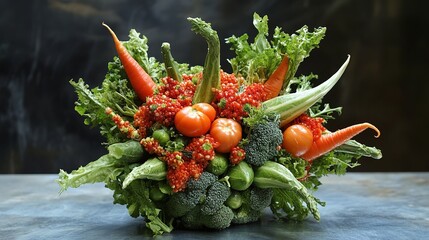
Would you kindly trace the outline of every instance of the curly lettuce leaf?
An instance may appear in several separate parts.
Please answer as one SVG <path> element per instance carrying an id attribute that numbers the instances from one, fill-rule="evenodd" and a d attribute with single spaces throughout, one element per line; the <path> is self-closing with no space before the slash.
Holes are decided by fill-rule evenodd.
<path id="1" fill-rule="evenodd" d="M 154 57 L 149 57 L 148 52 L 149 49 L 147 37 L 143 35 L 140 38 L 140 33 L 135 30 L 136 29 L 131 29 L 129 33 L 129 40 L 122 42 L 125 47 L 130 54 L 143 68 L 152 78 L 156 81 L 165 76 L 164 68 L 162 63 L 158 62 Z"/>
<path id="2" fill-rule="evenodd" d="M 145 217 L 146 225 L 152 230 L 155 235 L 172 231 L 172 226 L 162 219 L 161 210 L 156 207 L 154 202 L 149 197 L 149 190 L 153 188 L 151 181 L 147 181 L 139 180 L 133 181 L 127 189 L 122 189 L 122 182 L 133 169 L 139 166 L 142 159 L 145 153 L 139 142 L 130 140 L 126 142 L 113 144 L 109 148 L 109 153 L 101 157 L 97 160 L 89 163 L 70 173 L 60 170 L 59 177 L 57 181 L 61 188 L 61 192 L 66 191 L 69 187 L 76 188 L 84 184 L 88 184 L 100 182 L 104 182 L 108 188 L 114 191 L 113 196 L 115 203 L 126 205 L 131 216 L 136 217 L 142 216 Z"/>
<path id="3" fill-rule="evenodd" d="M 326 27 L 319 27 L 314 29 L 313 32 L 309 31 L 308 26 L 304 26 L 298 30 L 297 30 L 295 34 L 290 35 L 282 31 L 282 29 L 276 26 L 273 36 L 273 40 L 272 44 L 281 52 L 285 54 L 289 57 L 289 69 L 284 82 L 283 86 L 283 90 L 287 87 L 288 83 L 295 75 L 297 71 L 299 66 L 310 54 L 313 49 L 318 48 L 321 41 L 324 37 L 326 32 Z"/>
<path id="4" fill-rule="evenodd" d="M 248 82 L 264 82 L 272 73 L 276 69 L 284 55 L 289 56 L 289 70 L 285 78 L 284 83 L 283 90 L 287 88 L 287 83 L 294 77 L 301 62 L 307 57 L 314 48 L 318 47 L 326 32 L 326 28 L 322 27 L 316 28 L 313 32 L 309 31 L 307 26 L 303 26 L 301 29 L 297 30 L 295 34 L 290 35 L 282 31 L 281 27 L 276 27 L 271 40 L 267 38 L 269 35 L 268 16 L 261 17 L 255 12 L 253 23 L 258 32 L 252 44 L 248 42 L 249 37 L 246 33 L 239 37 L 233 36 L 227 38 L 226 42 L 231 45 L 231 48 L 237 55 L 229 61 L 235 74 L 243 76 Z"/>
<path id="5" fill-rule="evenodd" d="M 275 49 L 277 48 L 272 47 L 267 38 L 269 29 L 268 26 L 268 16 L 261 17 L 256 13 L 252 16 L 254 17 L 253 24 L 258 31 L 258 33 L 254 39 L 253 43 L 249 43 L 248 40 L 249 37 L 246 33 L 239 37 L 234 36 L 234 35 L 226 39 L 226 42 L 231 45 L 230 49 L 236 52 L 235 58 L 229 59 L 233 72 L 237 75 L 241 75 L 249 82 L 264 82 L 274 70 L 280 62 L 283 54 Z"/>
<path id="6" fill-rule="evenodd" d="M 85 166 L 80 166 L 77 170 L 73 170 L 70 174 L 61 169 L 57 181 L 61 188 L 60 192 L 66 191 L 69 187 L 76 188 L 84 184 L 96 183 L 101 182 L 108 182 L 109 179 L 115 179 L 123 172 L 117 165 L 117 160 L 113 157 L 109 155 L 102 155 L 98 160 L 91 162 Z"/>
<path id="7" fill-rule="evenodd" d="M 57 181 L 61 188 L 61 192 L 66 191 L 69 187 L 76 188 L 84 184 L 103 182 L 107 183 L 115 179 L 124 172 L 124 167 L 127 167 L 129 163 L 137 162 L 141 160 L 145 153 L 139 142 L 131 140 L 124 142 L 110 145 L 108 149 L 109 153 L 102 156 L 98 159 L 89 163 L 85 166 L 82 166 L 70 173 L 68 173 L 61 169 Z"/>

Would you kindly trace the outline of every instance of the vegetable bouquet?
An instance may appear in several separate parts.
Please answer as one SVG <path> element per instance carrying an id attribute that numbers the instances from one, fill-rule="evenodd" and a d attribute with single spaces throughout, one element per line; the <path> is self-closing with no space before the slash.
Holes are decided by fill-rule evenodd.
<path id="1" fill-rule="evenodd" d="M 90 89 L 82 79 L 70 82 L 78 95 L 75 110 L 84 117 L 84 124 L 100 128 L 101 135 L 105 137 L 107 153 L 96 160 L 69 173 L 60 170 L 58 181 L 62 191 L 89 183 L 102 182 L 113 191 L 113 203 L 125 205 L 131 217 L 143 217 L 148 228 L 156 235 L 171 231 L 175 228 L 199 229 L 203 228 L 224 229 L 233 224 L 243 224 L 259 220 L 264 209 L 269 207 L 277 219 L 304 220 L 310 213 L 316 220 L 320 219 L 318 206 L 325 203 L 312 196 L 321 184 L 320 177 L 330 174 L 344 174 L 348 168 L 358 166 L 357 160 L 361 157 L 381 158 L 381 151 L 351 139 L 369 127 L 376 132 L 376 138 L 380 135 L 379 129 L 369 123 L 361 123 L 331 132 L 325 128 L 326 122 L 341 113 L 341 107 L 332 107 L 321 100 L 338 81 L 349 63 L 350 56 L 333 76 L 316 86 L 312 83 L 318 76 L 314 74 L 295 76 L 299 65 L 323 39 L 326 29 L 321 27 L 310 31 L 306 25 L 290 36 L 277 26 L 270 37 L 267 16 L 262 17 L 255 13 L 253 23 L 258 32 L 252 42 L 247 34 L 227 38 L 226 42 L 235 53 L 235 57 L 229 60 L 233 73 L 228 73 L 220 68 L 220 43 L 217 33 L 209 24 L 198 18 L 188 18 L 192 30 L 207 42 L 208 50 L 203 66 L 193 66 L 175 61 L 171 52 L 169 43 L 161 44 L 162 62 L 148 56 L 147 38 L 131 29 L 128 41 L 120 41 L 109 27 L 104 24 L 113 39 L 118 55 L 108 65 L 108 71 L 101 86 Z"/>

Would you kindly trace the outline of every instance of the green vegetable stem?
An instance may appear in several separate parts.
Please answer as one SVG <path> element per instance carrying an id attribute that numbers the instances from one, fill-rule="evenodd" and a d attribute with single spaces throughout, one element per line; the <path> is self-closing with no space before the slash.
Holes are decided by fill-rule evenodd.
<path id="1" fill-rule="evenodd" d="M 349 140 L 335 149 L 334 151 L 348 154 L 361 156 L 370 157 L 374 159 L 381 159 L 382 157 L 382 151 L 374 147 L 370 147 L 358 142 L 354 140 Z"/>
<path id="2" fill-rule="evenodd" d="M 197 86 L 193 99 L 193 104 L 202 102 L 211 103 L 214 97 L 213 88 L 218 89 L 220 88 L 220 43 L 219 38 L 216 31 L 212 29 L 210 24 L 205 22 L 199 18 L 188 18 L 188 20 L 192 25 L 192 31 L 204 37 L 207 42 L 208 46 L 208 52 L 206 56 L 204 65 L 203 74 L 203 78 Z"/>
<path id="3" fill-rule="evenodd" d="M 340 68 L 333 76 L 323 83 L 314 88 L 290 94 L 287 94 L 276 97 L 267 101 L 263 102 L 261 107 L 266 114 L 274 113 L 280 115 L 280 121 L 281 119 L 280 127 L 285 125 L 303 113 L 314 104 L 323 98 L 333 87 L 338 81 L 344 72 L 350 60 L 350 54 L 346 61 Z"/>
<path id="4" fill-rule="evenodd" d="M 127 176 L 124 180 L 123 185 L 124 190 L 131 182 L 137 179 L 147 179 L 159 181 L 164 180 L 166 176 L 167 172 L 167 168 L 165 162 L 164 162 L 157 158 L 153 158 L 148 160 L 141 165 L 132 169 L 132 170 Z"/>
<path id="5" fill-rule="evenodd" d="M 166 42 L 164 42 L 161 46 L 161 50 L 164 62 L 164 65 L 168 76 L 180 82 L 182 81 L 182 78 L 180 72 L 179 72 L 177 63 L 174 60 L 172 56 L 170 48 L 170 44 Z"/>

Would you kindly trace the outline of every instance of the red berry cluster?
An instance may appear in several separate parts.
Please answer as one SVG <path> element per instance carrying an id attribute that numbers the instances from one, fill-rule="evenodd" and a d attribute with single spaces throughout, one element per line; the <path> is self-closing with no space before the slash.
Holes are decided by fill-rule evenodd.
<path id="1" fill-rule="evenodd" d="M 178 167 L 179 165 L 183 164 L 184 161 L 182 152 L 178 151 L 173 151 L 175 152 L 167 152 L 164 157 L 164 160 L 169 168 L 174 168 L 174 169 Z"/>
<path id="2" fill-rule="evenodd" d="M 121 116 L 115 113 L 112 109 L 108 107 L 108 108 L 105 109 L 106 114 L 111 116 L 112 120 L 118 128 L 122 133 L 127 134 L 127 137 L 131 139 L 136 139 L 140 138 L 139 132 L 131 125 L 129 121 L 127 121 L 123 120 Z"/>
<path id="3" fill-rule="evenodd" d="M 178 192 L 184 190 L 187 182 L 191 177 L 197 179 L 201 174 L 205 168 L 208 164 L 214 157 L 215 153 L 214 149 L 217 145 L 216 141 L 209 135 L 207 135 L 197 138 L 193 138 L 189 144 L 185 147 L 184 152 L 189 153 L 188 155 L 178 151 L 168 153 L 167 152 L 163 158 L 167 165 L 168 166 L 167 179 L 174 192 Z"/>
<path id="4" fill-rule="evenodd" d="M 146 151 L 150 154 L 155 154 L 159 156 L 161 156 L 165 154 L 165 152 L 164 148 L 160 145 L 158 141 L 151 137 L 148 137 L 141 139 L 140 143 Z"/>
<path id="5" fill-rule="evenodd" d="M 238 164 L 239 163 L 243 160 L 244 160 L 245 156 L 245 150 L 237 146 L 233 148 L 232 148 L 229 159 L 231 164 L 234 165 Z"/>
<path id="6" fill-rule="evenodd" d="M 146 138 L 148 129 L 152 126 L 154 121 L 148 106 L 144 105 L 142 105 L 134 115 L 134 121 L 133 125 L 137 128 L 141 138 Z"/>
<path id="7" fill-rule="evenodd" d="M 183 107 L 192 105 L 192 98 L 195 92 L 196 86 L 192 81 L 193 75 L 187 75 L 183 74 L 182 77 L 182 81 L 180 82 L 170 77 L 166 77 L 161 79 L 162 85 L 159 86 L 158 91 L 160 95 L 164 95 L 171 98 L 176 99 Z"/>
<path id="8" fill-rule="evenodd" d="M 178 165 L 174 168 L 172 167 L 168 168 L 167 175 L 167 179 L 174 192 L 176 192 L 183 191 L 186 187 L 187 182 L 188 182 L 191 177 L 195 179 L 199 178 L 199 177 L 203 171 L 204 170 L 201 165 L 192 160 L 189 161 L 185 161 Z"/>
<path id="9" fill-rule="evenodd" d="M 196 86 L 192 81 L 192 75 L 182 75 L 183 81 L 180 82 L 170 77 L 165 77 L 161 79 L 161 84 L 158 88 L 158 92 L 154 95 L 147 98 L 146 103 L 147 109 L 143 109 L 138 112 L 137 121 L 138 126 L 143 128 L 140 132 L 146 132 L 148 127 L 154 123 L 147 120 L 141 119 L 145 117 L 166 126 L 172 126 L 174 123 L 174 118 L 177 112 L 184 107 L 192 105 L 192 97 L 195 91 Z"/>
<path id="10" fill-rule="evenodd" d="M 216 148 L 219 144 L 219 143 L 215 141 L 213 137 L 208 134 L 207 135 L 197 138 L 193 138 L 190 143 L 186 146 L 185 151 L 188 152 L 192 153 L 192 160 L 199 164 L 204 168 L 208 165 L 209 161 L 210 161 L 214 158 L 215 154 L 215 152 L 214 148 Z"/>
<path id="11" fill-rule="evenodd" d="M 311 130 L 313 134 L 313 139 L 314 141 L 319 139 L 324 131 L 327 129 L 322 125 L 324 121 L 324 119 L 319 117 L 315 118 L 313 118 L 304 113 L 299 116 L 291 122 L 291 126 L 293 124 L 301 124 L 305 126 Z"/>
<path id="12" fill-rule="evenodd" d="M 229 74 L 222 71 L 221 74 L 221 89 L 215 91 L 215 99 L 213 104 L 218 111 L 220 117 L 224 117 L 233 119 L 239 121 L 244 117 L 248 116 L 248 114 L 245 110 L 244 106 L 247 104 L 254 107 L 258 107 L 262 101 L 266 100 L 266 95 L 263 90 L 264 86 L 262 84 L 256 83 L 251 84 L 245 87 L 239 84 L 239 78 L 237 79 L 234 74 Z"/>
<path id="13" fill-rule="evenodd" d="M 187 182 L 190 178 L 190 173 L 188 169 L 189 167 L 187 163 L 183 163 L 174 168 L 168 168 L 167 175 L 167 179 L 174 192 L 178 192 L 183 190 L 186 188 L 186 184 Z"/>
<path id="14" fill-rule="evenodd" d="M 149 106 L 153 119 L 157 122 L 160 123 L 165 126 L 172 126 L 174 123 L 174 118 L 176 114 L 182 107 L 180 103 L 175 99 L 166 96 L 161 94 L 157 95 L 155 95 L 151 97 L 147 98 L 146 106 Z"/>

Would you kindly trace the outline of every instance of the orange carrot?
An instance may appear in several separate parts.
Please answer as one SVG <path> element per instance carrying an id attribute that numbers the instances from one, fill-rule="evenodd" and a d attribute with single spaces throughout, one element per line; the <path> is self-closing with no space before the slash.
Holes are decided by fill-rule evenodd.
<path id="1" fill-rule="evenodd" d="M 278 96 L 282 88 L 285 77 L 288 71 L 289 65 L 289 58 L 285 55 L 279 65 L 264 84 L 264 91 L 267 95 L 267 99 L 270 99 Z"/>
<path id="2" fill-rule="evenodd" d="M 308 151 L 300 157 L 308 161 L 311 161 L 320 156 L 332 150 L 341 145 L 352 138 L 368 128 L 373 129 L 378 134 L 374 137 L 378 138 L 380 135 L 380 131 L 373 125 L 369 123 L 363 123 L 359 124 L 353 125 L 346 128 L 335 131 L 335 132 L 322 135 L 318 140 L 314 141 L 312 145 Z"/>
<path id="3" fill-rule="evenodd" d="M 117 52 L 123 66 L 133 88 L 140 100 L 145 101 L 147 96 L 152 96 L 154 92 L 156 85 L 150 76 L 139 64 L 129 53 L 123 45 L 118 39 L 116 35 L 111 28 L 107 25 L 103 23 L 102 25 L 107 28 L 112 36 Z"/>

